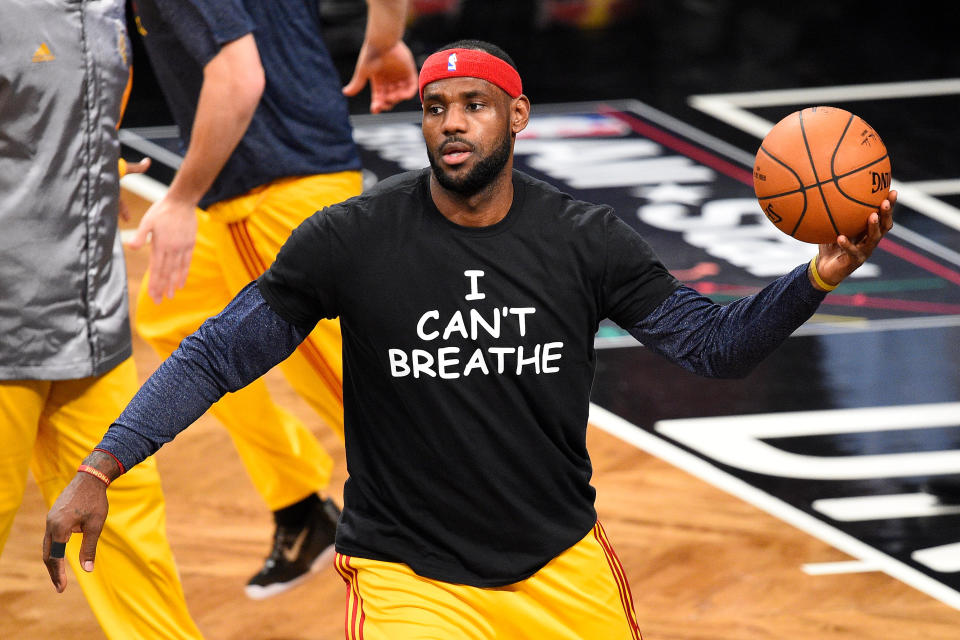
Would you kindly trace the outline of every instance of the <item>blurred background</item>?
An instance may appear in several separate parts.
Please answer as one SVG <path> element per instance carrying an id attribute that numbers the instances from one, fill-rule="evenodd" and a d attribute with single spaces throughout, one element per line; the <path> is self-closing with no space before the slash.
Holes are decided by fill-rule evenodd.
<path id="1" fill-rule="evenodd" d="M 784 3 L 749 0 L 411 0 L 411 14 L 405 39 L 419 63 L 437 48 L 460 38 L 485 39 L 501 46 L 515 59 L 534 107 L 548 103 L 601 100 L 635 99 L 687 121 L 753 153 L 758 139 L 721 123 L 688 105 L 689 95 L 888 82 L 949 77 L 960 72 L 960 50 L 953 29 L 955 22 L 942 3 L 921 0 L 907 3 L 882 0 L 863 2 L 824 0 Z M 861 113 L 884 136 L 900 176 L 919 162 L 913 156 L 922 154 L 926 170 L 942 170 L 945 177 L 960 164 L 960 146 L 952 143 L 957 130 L 954 105 L 933 103 L 906 139 L 890 135 L 890 128 Z M 346 84 L 364 34 L 366 0 L 317 0 L 325 24 L 324 39 Z M 134 49 L 135 81 L 123 127 L 167 125 L 173 122 L 154 81 L 142 43 L 131 22 L 130 31 Z M 890 123 L 912 120 L 915 103 L 884 104 Z M 369 95 L 366 91 L 348 101 L 353 114 L 368 113 Z M 398 106 L 395 111 L 419 110 L 416 98 Z M 786 113 L 782 108 L 770 118 L 774 121 Z"/>
<path id="2" fill-rule="evenodd" d="M 882 0 L 859 2 L 820 0 L 792 3 L 763 2 L 755 0 L 411 0 L 411 15 L 405 40 L 420 62 L 441 45 L 465 37 L 488 40 L 502 46 L 517 62 L 532 103 L 635 98 L 662 109 L 682 108 L 688 94 L 931 78 L 954 75 L 960 67 L 960 52 L 950 28 L 952 22 L 943 3 Z M 366 11 L 365 0 L 317 0 L 326 25 L 324 38 L 346 82 L 362 40 Z M 140 62 L 126 126 L 139 126 L 170 121 L 150 75 L 142 45 L 134 35 L 135 61 Z M 365 113 L 368 102 L 362 95 L 351 100 L 354 113 Z M 400 108 L 417 109 L 419 105 L 413 100 Z"/>

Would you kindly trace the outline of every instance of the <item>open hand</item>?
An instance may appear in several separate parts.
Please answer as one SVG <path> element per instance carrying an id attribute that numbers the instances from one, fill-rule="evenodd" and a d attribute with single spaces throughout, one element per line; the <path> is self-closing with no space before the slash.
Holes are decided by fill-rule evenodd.
<path id="1" fill-rule="evenodd" d="M 393 47 L 381 53 L 377 53 L 365 43 L 362 47 L 357 61 L 354 73 L 350 81 L 343 89 L 344 95 L 351 96 L 357 95 L 369 81 L 371 85 L 371 113 L 377 113 L 391 109 L 396 104 L 417 94 L 417 71 L 413 56 L 409 49 L 402 41 L 398 41 Z"/>
<path id="2" fill-rule="evenodd" d="M 158 305 L 166 297 L 173 298 L 175 291 L 184 286 L 196 240 L 197 220 L 195 205 L 178 201 L 165 197 L 152 205 L 144 215 L 137 229 L 134 238 L 126 245 L 132 249 L 139 249 L 149 241 L 152 247 L 149 264 L 148 294 Z"/>
<path id="3" fill-rule="evenodd" d="M 817 262 L 817 270 L 824 282 L 830 285 L 836 285 L 858 268 L 868 259 L 883 237 L 893 226 L 893 211 L 898 195 L 895 190 L 891 190 L 887 198 L 881 204 L 877 212 L 872 213 L 868 219 L 867 230 L 860 238 L 853 240 L 844 235 L 840 235 L 835 243 L 820 244 Z"/>

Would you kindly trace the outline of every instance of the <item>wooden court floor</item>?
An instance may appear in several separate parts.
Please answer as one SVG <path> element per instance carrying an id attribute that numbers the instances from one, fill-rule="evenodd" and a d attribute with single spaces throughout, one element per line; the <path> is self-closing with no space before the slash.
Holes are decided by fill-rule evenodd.
<path id="1" fill-rule="evenodd" d="M 801 571 L 802 564 L 849 560 L 843 553 L 662 461 L 591 427 L 588 438 L 594 464 L 599 513 L 631 581 L 637 615 L 645 640 L 864 639 L 955 640 L 960 637 L 960 612 L 881 573 L 810 576 Z M 188 603 L 197 623 L 209 639 L 330 640 L 343 637 L 344 585 L 330 566 L 294 590 L 265 601 L 247 600 L 242 588 L 267 553 L 273 528 L 270 516 L 255 493 L 224 430 L 206 416 L 157 454 L 167 499 L 169 535 L 179 566 Z M 0 639 L 79 638 L 90 640 L 104 637 L 73 579 L 64 594 L 55 594 L 39 557 L 46 509 L 32 480 L 0 562 Z M 339 500 L 344 474 L 342 445 L 276 375 L 267 377 L 279 400 L 309 424 L 337 462 L 331 492 Z M 158 365 L 157 358 L 142 341 L 136 341 L 135 357 L 142 379 Z M 127 254 L 131 292 L 135 292 L 145 268 L 147 253 Z M 135 215 L 143 212 L 144 202 L 126 194 Z"/>

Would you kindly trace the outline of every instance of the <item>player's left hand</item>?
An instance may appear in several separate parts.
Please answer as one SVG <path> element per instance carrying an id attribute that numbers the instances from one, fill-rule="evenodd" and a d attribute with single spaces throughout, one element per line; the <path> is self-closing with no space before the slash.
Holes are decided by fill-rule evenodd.
<path id="1" fill-rule="evenodd" d="M 402 41 L 398 41 L 394 46 L 387 50 L 379 53 L 365 43 L 361 49 L 352 78 L 343 89 L 343 94 L 347 96 L 357 95 L 369 80 L 371 87 L 371 99 L 370 110 L 372 114 L 388 110 L 400 102 L 416 95 L 418 86 L 416 65 L 411 51 Z"/>
<path id="2" fill-rule="evenodd" d="M 825 283 L 832 285 L 838 284 L 857 269 L 868 259 L 883 237 L 893 226 L 893 212 L 898 193 L 892 189 L 887 198 L 881 204 L 878 211 L 871 214 L 869 218 L 866 232 L 860 237 L 853 240 L 844 235 L 840 235 L 835 243 L 820 244 L 817 262 L 817 271 Z"/>
<path id="3" fill-rule="evenodd" d="M 93 571 L 97 545 L 108 511 L 106 488 L 103 482 L 85 473 L 78 473 L 61 493 L 48 513 L 42 551 L 42 557 L 57 593 L 63 592 L 67 585 L 67 578 L 63 548 L 72 533 L 81 533 L 83 537 L 79 554 L 80 566 L 87 572 Z"/>

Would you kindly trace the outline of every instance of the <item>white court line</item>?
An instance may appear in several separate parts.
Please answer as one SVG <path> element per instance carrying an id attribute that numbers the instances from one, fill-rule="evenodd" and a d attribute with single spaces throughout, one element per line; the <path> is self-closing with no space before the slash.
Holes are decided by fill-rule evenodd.
<path id="1" fill-rule="evenodd" d="M 819 100 L 849 101 L 895 99 L 960 94 L 960 78 L 947 78 L 943 79 L 848 85 L 730 93 L 701 96 L 693 96 L 693 98 L 716 98 L 731 104 L 744 107 L 765 107 L 789 104 L 811 104 Z"/>
<path id="2" fill-rule="evenodd" d="M 161 199 L 167 192 L 168 186 L 159 181 L 144 174 L 138 174 L 134 173 L 123 176 L 120 181 L 121 187 L 139 196 L 152 203 Z"/>
<path id="3" fill-rule="evenodd" d="M 771 438 L 880 432 L 955 426 L 960 415 L 960 401 L 912 405 L 785 412 L 662 420 L 655 425 L 655 430 L 679 444 L 698 451 L 717 463 L 751 472 L 786 478 L 808 480 L 866 480 L 879 477 L 899 477 L 955 473 L 960 467 L 960 449 L 855 455 L 822 456 L 793 453 L 770 444 L 766 440 Z"/>
<path id="4" fill-rule="evenodd" d="M 894 180 L 892 188 L 898 190 L 898 204 L 904 205 L 953 229 L 960 231 L 960 209 L 933 197 L 922 190 L 913 188 L 909 183 L 904 183 Z"/>
<path id="5" fill-rule="evenodd" d="M 911 187 L 929 195 L 953 195 L 960 194 L 960 179 L 950 179 L 948 180 L 937 180 L 913 181 L 909 183 Z"/>
<path id="6" fill-rule="evenodd" d="M 874 572 L 882 570 L 878 566 L 859 561 L 843 561 L 840 562 L 808 563 L 801 566 L 803 572 L 811 576 Z"/>
<path id="7" fill-rule="evenodd" d="M 812 505 L 813 509 L 834 520 L 845 522 L 856 522 L 895 518 L 908 518 L 931 517 L 956 514 L 960 513 L 960 505 L 946 505 L 939 502 L 936 496 L 923 492 L 918 493 L 857 496 L 813 500 Z"/>
<path id="8" fill-rule="evenodd" d="M 126 132 L 134 135 L 138 138 L 151 140 L 156 138 L 179 139 L 179 128 L 175 125 L 161 125 L 159 126 L 131 127 L 122 129 L 121 132 Z M 123 134 L 120 138 L 123 139 Z"/>
<path id="9" fill-rule="evenodd" d="M 168 189 L 168 186 L 146 175 L 133 173 L 123 176 L 120 180 L 121 187 L 152 203 L 161 199 Z M 136 229 L 125 229 L 120 231 L 121 242 L 126 243 L 132 240 L 136 233 Z"/>
<path id="10" fill-rule="evenodd" d="M 932 568 L 934 570 L 946 573 L 954 573 L 960 571 L 960 543 L 949 544 L 915 551 L 911 556 L 914 560 Z"/>
<path id="11" fill-rule="evenodd" d="M 591 424 L 622 440 L 663 460 L 763 510 L 855 558 L 861 563 L 876 569 L 960 611 L 960 594 L 944 584 L 800 510 L 777 498 L 760 490 L 679 447 L 651 434 L 591 402 L 589 419 Z"/>
<path id="12" fill-rule="evenodd" d="M 151 127 L 138 129 L 120 129 L 119 136 L 121 143 L 126 145 L 153 159 L 161 162 L 174 169 L 178 169 L 182 163 L 183 157 L 147 139 L 146 135 L 157 137 L 176 137 L 178 129 L 174 127 Z"/>
<path id="13" fill-rule="evenodd" d="M 901 225 L 895 225 L 889 233 L 894 236 L 899 237 L 913 244 L 913 245 L 941 258 L 957 266 L 960 266 L 960 253 L 957 252 L 931 240 Z"/>

